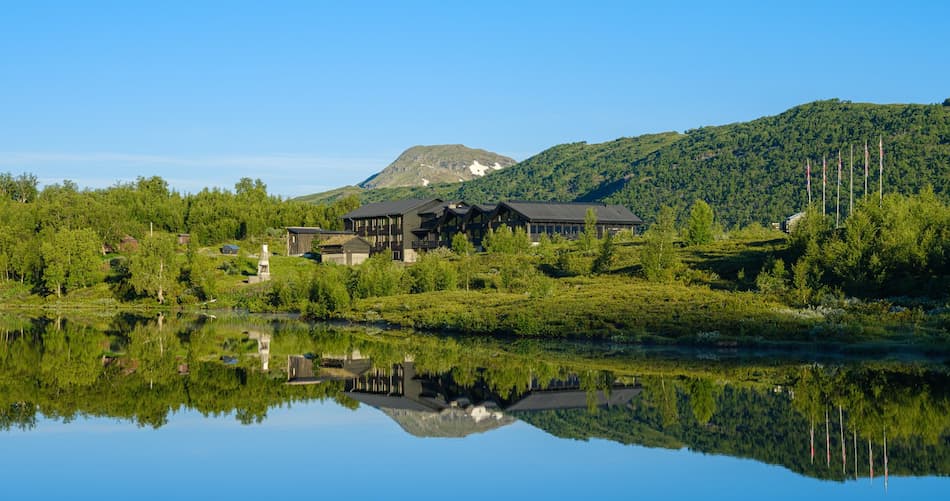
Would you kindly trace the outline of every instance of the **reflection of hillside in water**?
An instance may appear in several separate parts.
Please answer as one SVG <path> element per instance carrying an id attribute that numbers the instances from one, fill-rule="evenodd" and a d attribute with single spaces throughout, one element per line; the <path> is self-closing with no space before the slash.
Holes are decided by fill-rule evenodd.
<path id="1" fill-rule="evenodd" d="M 604 407 L 625 405 L 639 392 L 639 388 L 628 387 L 618 382 L 603 390 L 588 391 L 581 388 L 581 379 L 573 374 L 563 379 L 551 380 L 542 385 L 537 379 L 532 379 L 525 391 L 502 395 L 491 390 L 491 386 L 480 378 L 467 386 L 463 386 L 454 381 L 451 372 L 443 374 L 417 374 L 414 361 L 409 360 L 386 367 L 375 367 L 370 359 L 357 352 L 343 355 L 303 356 L 288 356 L 288 385 L 317 384 L 334 380 L 343 382 L 346 396 L 362 404 L 377 408 L 396 421 L 406 431 L 414 436 L 441 437 L 459 437 L 491 430 L 515 422 L 508 412 L 531 412 L 544 410 Z"/>
<path id="2" fill-rule="evenodd" d="M 950 378 L 946 364 L 843 361 L 825 365 L 777 362 L 699 361 L 695 358 L 635 356 L 615 346 L 585 345 L 577 349 L 559 343 L 553 350 L 540 343 L 374 334 L 316 326 L 292 321 L 254 318 L 220 320 L 168 318 L 162 322 L 130 316 L 75 320 L 0 318 L 0 429 L 32 429 L 39 415 L 69 420 L 84 416 L 104 416 L 132 420 L 144 426 L 162 427 L 173 412 L 187 407 L 207 415 L 234 414 L 243 424 L 264 421 L 269 408 L 303 401 L 332 400 L 351 408 L 363 405 L 379 409 L 414 437 L 461 437 L 491 431 L 520 420 L 560 438 L 585 440 L 596 438 L 651 447 L 680 448 L 747 458 L 784 467 L 807 476 L 832 479 L 892 475 L 945 475 L 950 473 Z"/>

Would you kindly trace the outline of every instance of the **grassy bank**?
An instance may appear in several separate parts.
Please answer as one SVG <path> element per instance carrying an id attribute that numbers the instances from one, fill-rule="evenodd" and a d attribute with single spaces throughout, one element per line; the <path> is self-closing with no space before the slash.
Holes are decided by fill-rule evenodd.
<path id="1" fill-rule="evenodd" d="M 648 343 L 672 343 L 729 346 L 782 342 L 819 344 L 884 342 L 921 345 L 937 345 L 948 341 L 945 315 L 928 315 L 917 310 L 892 310 L 883 304 L 853 303 L 836 307 L 794 308 L 755 292 L 730 292 L 680 284 L 657 284 L 612 278 L 565 280 L 550 296 L 538 298 L 523 294 L 458 291 L 405 295 L 359 300 L 342 316 L 354 322 L 382 322 L 405 327 L 426 330 L 446 330 L 468 334 L 514 335 L 536 337 L 589 338 Z"/>
<path id="2" fill-rule="evenodd" d="M 762 230 L 735 232 L 706 245 L 675 246 L 679 265 L 672 280 L 659 282 L 644 279 L 641 267 L 645 238 L 628 236 L 615 242 L 609 266 L 596 273 L 592 271 L 598 248 L 584 250 L 577 242 L 552 242 L 513 253 L 483 253 L 464 255 L 440 251 L 411 266 L 377 259 L 355 268 L 319 264 L 311 259 L 271 255 L 272 281 L 259 283 L 247 279 L 256 271 L 256 256 L 223 256 L 210 248 L 199 251 L 212 271 L 202 298 L 184 284 L 170 293 L 178 300 L 161 305 L 152 297 L 129 295 L 119 277 L 59 296 L 42 296 L 15 282 L 7 282 L 0 293 L 0 308 L 37 309 L 52 311 L 87 310 L 113 311 L 226 310 L 300 313 L 308 317 L 459 334 L 562 339 L 594 339 L 647 344 L 677 344 L 727 347 L 760 345 L 873 346 L 882 351 L 904 345 L 944 352 L 950 344 L 950 310 L 942 300 L 915 298 L 855 299 L 830 289 L 815 292 L 818 299 L 809 303 L 796 302 L 794 294 L 762 291 L 756 279 L 773 261 L 789 255 L 789 243 L 781 233 Z"/>

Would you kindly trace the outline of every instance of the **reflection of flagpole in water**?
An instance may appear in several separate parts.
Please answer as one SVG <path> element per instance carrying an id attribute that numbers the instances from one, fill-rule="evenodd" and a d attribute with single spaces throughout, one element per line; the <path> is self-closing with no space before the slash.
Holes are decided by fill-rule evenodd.
<path id="1" fill-rule="evenodd" d="M 853 428 L 853 440 L 854 472 L 855 480 L 859 479 L 858 478 L 858 464 L 857 449 L 856 430 L 857 429 Z"/>
<path id="2" fill-rule="evenodd" d="M 811 423 L 810 436 L 810 448 L 811 462 L 813 465 L 814 461 L 815 452 L 814 439 L 814 423 L 813 419 Z"/>
<path id="3" fill-rule="evenodd" d="M 883 447 L 884 449 L 884 480 L 885 492 L 887 492 L 888 484 L 888 459 L 887 450 L 886 427 L 886 422 L 884 425 L 884 435 L 883 433 L 884 441 Z"/>
<path id="4" fill-rule="evenodd" d="M 826 416 L 826 446 L 827 466 L 831 467 L 830 466 L 830 422 L 827 407 L 825 412 Z"/>
<path id="5" fill-rule="evenodd" d="M 843 413 L 841 405 L 839 405 L 839 438 L 841 443 L 842 461 L 842 470 L 843 474 L 846 473 L 846 448 L 843 436 Z"/>

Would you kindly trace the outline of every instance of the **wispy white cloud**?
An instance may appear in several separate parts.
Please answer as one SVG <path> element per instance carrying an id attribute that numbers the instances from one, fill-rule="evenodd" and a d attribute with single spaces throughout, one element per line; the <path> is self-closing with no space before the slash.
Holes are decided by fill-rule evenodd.
<path id="1" fill-rule="evenodd" d="M 161 165 L 187 167 L 235 167 L 297 170 L 303 168 L 343 166 L 357 164 L 377 164 L 381 160 L 377 158 L 343 157 L 333 157 L 299 154 L 231 155 L 187 155 L 177 156 L 104 152 L 74 153 L 8 152 L 0 152 L 0 165 L 11 166 L 47 165 L 52 163 L 75 164 L 79 163 L 86 164 L 106 163 L 111 164 L 128 164 Z"/>
<path id="2" fill-rule="evenodd" d="M 369 157 L 344 157 L 283 153 L 240 155 L 170 155 L 111 152 L 0 152 L 0 170 L 26 171 L 36 174 L 43 185 L 58 183 L 68 178 L 85 187 L 99 188 L 134 180 L 140 176 L 161 175 L 173 188 L 186 192 L 194 192 L 206 187 L 231 187 L 241 177 L 261 178 L 268 186 L 271 193 L 294 196 L 323 191 L 344 185 L 356 183 L 385 166 L 389 160 Z"/>

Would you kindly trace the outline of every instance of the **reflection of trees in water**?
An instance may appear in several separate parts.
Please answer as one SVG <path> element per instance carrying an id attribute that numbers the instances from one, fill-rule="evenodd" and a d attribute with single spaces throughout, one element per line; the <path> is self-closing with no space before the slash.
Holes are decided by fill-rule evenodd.
<path id="1" fill-rule="evenodd" d="M 609 359 L 592 350 L 549 349 L 538 342 L 369 334 L 295 322 L 252 318 L 211 320 L 168 316 L 159 329 L 156 319 L 125 315 L 87 321 L 0 321 L 0 429 L 33 427 L 38 407 L 45 415 L 69 420 L 80 414 L 130 419 L 143 426 L 159 427 L 166 423 L 170 412 L 188 407 L 210 416 L 233 414 L 241 423 L 261 423 L 271 407 L 312 399 L 331 399 L 350 409 L 360 404 L 345 394 L 342 380 L 307 386 L 285 386 L 280 369 L 288 354 L 360 354 L 382 368 L 412 360 L 419 376 L 437 382 L 446 400 L 464 397 L 472 402 L 493 400 L 504 408 L 531 392 L 566 384 L 586 392 L 588 408 L 527 413 L 517 416 L 558 436 L 577 438 L 599 437 L 621 442 L 663 447 L 687 446 L 697 450 L 754 458 L 817 477 L 842 479 L 866 474 L 873 463 L 876 475 L 883 473 L 884 432 L 886 428 L 890 468 L 899 474 L 950 473 L 950 383 L 946 367 L 891 363 L 828 365 L 719 366 L 679 360 Z M 622 407 L 598 407 L 598 393 L 609 394 L 617 381 L 634 379 L 642 383 L 643 393 Z M 271 372 L 261 372 L 257 341 L 248 337 L 249 331 L 270 333 Z M 819 459 L 812 462 L 812 429 Z"/>
<path id="2" fill-rule="evenodd" d="M 184 408 L 195 409 L 207 416 L 234 413 L 242 423 L 262 422 L 269 408 L 302 400 L 334 398 L 344 401 L 339 395 L 342 385 L 334 384 L 311 388 L 289 388 L 269 374 L 249 370 L 253 360 L 232 367 L 219 360 L 222 353 L 239 353 L 250 349 L 240 342 L 229 351 L 221 351 L 235 337 L 223 334 L 217 326 L 196 324 L 172 318 L 164 320 L 160 329 L 155 320 L 125 315 L 93 327 L 86 323 L 65 321 L 41 321 L 30 323 L 31 327 L 10 329 L 0 322 L 0 430 L 13 427 L 28 428 L 34 424 L 37 407 L 47 416 L 68 421 L 81 414 L 129 419 L 143 426 L 159 427 L 166 423 L 169 413 Z"/>

